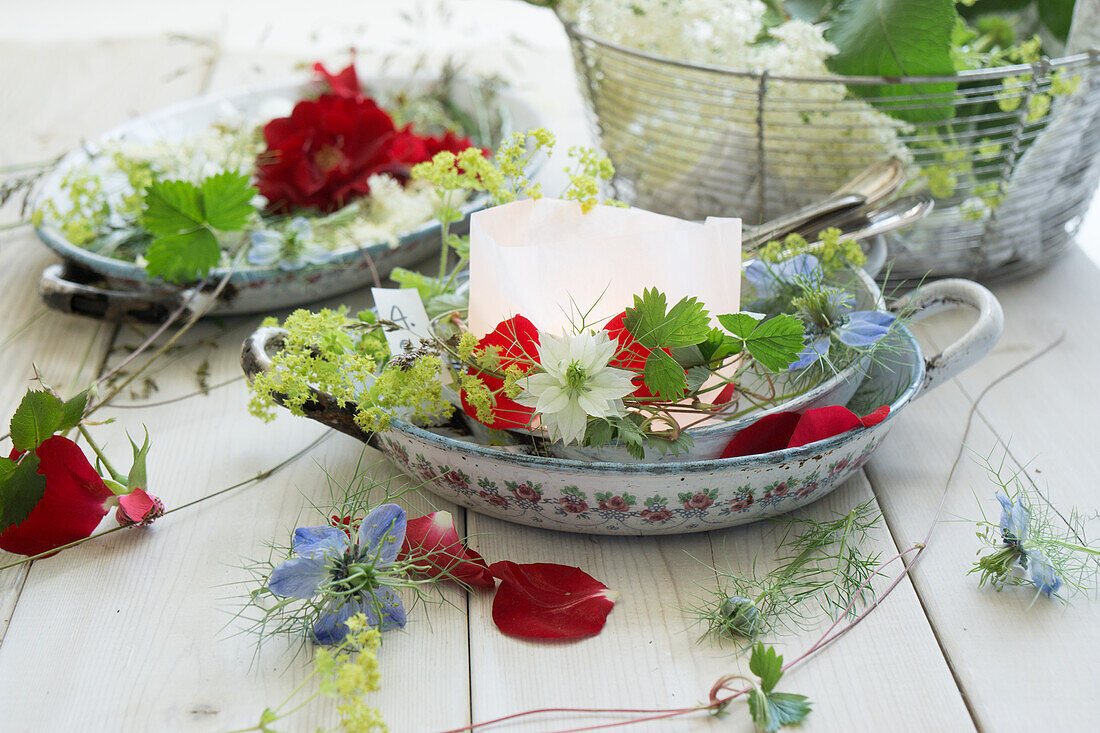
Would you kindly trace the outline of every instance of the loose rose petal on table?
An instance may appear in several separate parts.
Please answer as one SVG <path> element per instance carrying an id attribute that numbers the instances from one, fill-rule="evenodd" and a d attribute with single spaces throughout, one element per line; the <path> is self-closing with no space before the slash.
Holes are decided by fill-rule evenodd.
<path id="1" fill-rule="evenodd" d="M 493 620 L 501 631 L 507 634 L 527 638 L 567 639 L 595 635 L 602 629 L 619 594 L 576 567 L 546 563 L 519 564 L 508 561 L 499 561 L 490 566 L 490 573 L 501 581 L 493 601 Z"/>
<path id="2" fill-rule="evenodd" d="M 27 556 L 43 553 L 91 535 L 114 502 L 114 494 L 97 473 L 76 443 L 62 436 L 54 436 L 45 441 L 34 450 L 40 462 L 37 473 L 46 477 L 46 487 L 41 498 L 24 521 L 0 533 L 0 549 Z M 18 458 L 23 452 L 13 450 L 10 456 L 13 460 Z"/>
<path id="3" fill-rule="evenodd" d="M 452 578 L 474 587 L 491 588 L 495 586 L 495 581 L 484 559 L 480 554 L 464 545 L 460 540 L 449 512 L 440 511 L 414 519 L 408 520 L 405 537 L 399 558 L 403 560 L 411 558 L 432 566 L 424 575 L 430 578 Z"/>

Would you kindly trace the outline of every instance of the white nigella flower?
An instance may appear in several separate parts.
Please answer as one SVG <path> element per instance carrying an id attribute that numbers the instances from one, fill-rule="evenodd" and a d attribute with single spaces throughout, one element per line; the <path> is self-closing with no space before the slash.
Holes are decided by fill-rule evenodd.
<path id="1" fill-rule="evenodd" d="M 556 337 L 540 332 L 539 359 L 543 370 L 519 381 L 522 393 L 516 398 L 519 403 L 535 409 L 552 440 L 561 440 L 566 443 L 583 441 L 588 416 L 605 418 L 626 414 L 622 398 L 636 390 L 630 379 L 635 375 L 628 371 L 607 365 L 616 352 L 617 342 L 610 341 L 605 332 Z"/>

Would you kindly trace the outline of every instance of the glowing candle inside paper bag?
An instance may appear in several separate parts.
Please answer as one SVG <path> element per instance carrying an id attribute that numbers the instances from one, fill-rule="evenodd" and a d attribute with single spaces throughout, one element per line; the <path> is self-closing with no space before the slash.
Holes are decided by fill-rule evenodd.
<path id="1" fill-rule="evenodd" d="M 577 202 L 546 199 L 520 201 L 477 212 L 471 217 L 469 330 L 479 337 L 491 331 L 502 321 L 521 313 L 542 330 L 553 333 L 572 332 L 585 313 L 586 326 L 597 329 L 633 303 L 633 296 L 653 286 L 665 294 L 670 307 L 683 297 L 694 296 L 715 316 L 740 311 L 741 221 L 735 218 L 709 218 L 702 224 L 640 210 L 599 205 L 585 215 Z"/>

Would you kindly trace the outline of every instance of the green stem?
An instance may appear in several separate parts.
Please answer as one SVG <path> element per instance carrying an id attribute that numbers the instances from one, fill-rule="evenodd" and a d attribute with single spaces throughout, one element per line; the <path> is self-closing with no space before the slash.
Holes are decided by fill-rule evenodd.
<path id="1" fill-rule="evenodd" d="M 77 426 L 80 433 L 88 443 L 99 460 L 104 465 L 115 481 L 124 484 L 127 479 L 126 476 L 116 471 L 98 445 L 97 445 L 84 425 L 81 424 Z"/>

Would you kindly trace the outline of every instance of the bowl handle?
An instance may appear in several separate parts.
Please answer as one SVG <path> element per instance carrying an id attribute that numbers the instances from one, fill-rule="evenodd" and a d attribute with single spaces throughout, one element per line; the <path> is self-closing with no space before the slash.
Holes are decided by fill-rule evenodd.
<path id="1" fill-rule="evenodd" d="M 333 397 L 311 387 L 311 399 L 305 402 L 301 408 L 304 416 L 362 441 L 379 450 L 383 449 L 376 433 L 364 431 L 355 421 L 355 408 L 353 404 L 339 405 Z M 250 382 L 256 375 L 268 371 L 272 366 L 269 350 L 278 350 L 282 345 L 287 331 L 278 327 L 261 327 L 248 336 L 242 347 L 241 360 L 242 369 Z M 284 396 L 277 393 L 273 395 L 276 401 L 285 406 Z"/>
<path id="2" fill-rule="evenodd" d="M 159 296 L 155 294 L 112 290 L 98 287 L 82 280 L 81 272 L 60 264 L 47 266 L 42 273 L 39 284 L 40 296 L 48 307 L 67 313 L 85 316 L 107 321 L 117 321 L 132 319 L 148 323 L 161 323 L 169 317 L 190 294 L 188 290 L 177 294 Z M 183 319 L 190 318 L 192 314 L 189 308 L 184 310 Z"/>
<path id="3" fill-rule="evenodd" d="M 987 288 L 973 281 L 962 279 L 946 279 L 926 284 L 896 301 L 889 309 L 896 314 L 905 314 L 915 322 L 943 310 L 965 307 L 978 311 L 978 320 L 963 336 L 936 355 L 926 360 L 926 371 L 921 394 L 954 377 L 980 360 L 993 349 L 1003 330 L 1003 310 L 998 300 Z"/>

